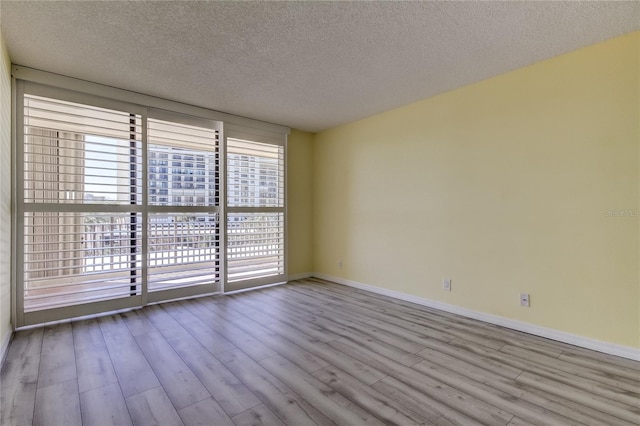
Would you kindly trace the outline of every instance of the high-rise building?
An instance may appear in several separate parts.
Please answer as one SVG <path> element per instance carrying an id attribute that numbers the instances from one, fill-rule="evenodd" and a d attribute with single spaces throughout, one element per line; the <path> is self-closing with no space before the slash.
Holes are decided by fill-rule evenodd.
<path id="1" fill-rule="evenodd" d="M 156 205 L 178 205 L 182 206 L 205 205 L 216 205 L 219 191 L 215 175 L 215 157 L 193 150 L 154 145 L 148 152 L 148 185 L 149 203 Z"/>

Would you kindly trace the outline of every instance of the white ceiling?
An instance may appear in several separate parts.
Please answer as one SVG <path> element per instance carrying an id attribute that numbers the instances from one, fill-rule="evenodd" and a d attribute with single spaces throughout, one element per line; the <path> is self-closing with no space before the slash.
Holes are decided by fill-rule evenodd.
<path id="1" fill-rule="evenodd" d="M 251 2 L 125 2 L 85 1 L 66 2 L 0 1 L 1 29 L 13 63 L 173 100 L 311 131 L 326 129 L 416 101 L 640 28 L 640 2 Z"/>

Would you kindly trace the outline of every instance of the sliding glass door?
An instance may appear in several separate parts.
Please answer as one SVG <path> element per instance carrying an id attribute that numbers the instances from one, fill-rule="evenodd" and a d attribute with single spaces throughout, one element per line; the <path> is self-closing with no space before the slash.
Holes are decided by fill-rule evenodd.
<path id="1" fill-rule="evenodd" d="M 227 209 L 227 260 L 226 291 L 230 291 L 286 281 L 285 242 L 285 141 L 281 138 L 272 138 L 268 136 L 229 131 L 226 145 Z"/>
<path id="2" fill-rule="evenodd" d="M 68 315 L 80 315 L 91 312 L 85 306 L 105 310 L 134 306 L 142 303 L 144 254 L 142 249 L 143 197 L 143 122 L 140 108 L 116 109 L 106 102 L 90 105 L 72 101 L 73 96 L 42 96 L 35 91 L 22 96 L 23 125 L 18 129 L 23 142 L 17 150 L 18 189 L 17 268 L 20 293 L 17 298 L 18 323 L 40 322 Z"/>
<path id="3" fill-rule="evenodd" d="M 286 135 L 251 130 L 237 125 L 225 126 L 219 121 L 140 106 L 33 83 L 19 82 L 17 99 L 16 164 L 16 326 L 144 305 L 153 302 L 196 295 L 218 293 L 286 281 L 285 162 Z"/>

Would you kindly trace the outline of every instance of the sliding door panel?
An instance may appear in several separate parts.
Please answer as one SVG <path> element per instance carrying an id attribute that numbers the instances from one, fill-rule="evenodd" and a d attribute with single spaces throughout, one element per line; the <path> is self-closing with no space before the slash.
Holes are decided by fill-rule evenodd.
<path id="1" fill-rule="evenodd" d="M 29 94 L 25 94 L 23 100 L 22 142 L 18 148 L 18 175 L 23 177 L 18 184 L 19 225 L 16 229 L 21 261 L 16 264 L 19 294 L 17 304 L 25 324 L 44 318 L 65 317 L 64 308 L 100 303 L 113 309 L 130 306 L 132 297 L 139 304 L 142 287 L 141 227 L 142 223 L 142 119 L 140 114 Z M 91 307 L 83 310 L 91 313 Z"/>
<path id="2" fill-rule="evenodd" d="M 149 292 L 167 289 L 215 283 L 219 281 L 219 225 L 217 213 L 154 213 L 149 215 L 148 248 L 148 260 L 149 264 L 148 281 Z"/>
<path id="3" fill-rule="evenodd" d="M 220 232 L 219 209 L 220 182 L 219 175 L 219 132 L 214 123 L 162 112 L 157 113 L 162 119 L 155 118 L 153 110 L 148 120 L 148 237 L 147 241 L 148 259 L 148 290 L 152 301 L 173 298 L 220 291 Z"/>
<path id="4" fill-rule="evenodd" d="M 283 141 L 267 142 L 263 139 L 259 141 L 227 137 L 227 269 L 225 290 L 230 291 L 279 282 L 286 280 L 285 239 L 285 147 Z"/>

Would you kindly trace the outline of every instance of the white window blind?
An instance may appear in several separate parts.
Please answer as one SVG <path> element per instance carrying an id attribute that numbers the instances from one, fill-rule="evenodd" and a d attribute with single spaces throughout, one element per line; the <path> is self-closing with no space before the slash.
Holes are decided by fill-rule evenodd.
<path id="1" fill-rule="evenodd" d="M 231 207 L 284 207 L 284 147 L 280 145 L 274 145 L 248 141 L 239 139 L 227 138 L 227 156 L 228 160 L 227 171 L 227 205 Z"/>
<path id="2" fill-rule="evenodd" d="M 228 229 L 227 233 L 228 243 L 228 269 L 227 278 L 229 282 L 266 277 L 276 275 L 284 274 L 284 215 L 281 211 L 274 213 L 228 213 Z"/>
<path id="3" fill-rule="evenodd" d="M 25 214 L 24 245 L 24 312 L 68 306 L 76 304 L 126 297 L 140 294 L 141 263 L 139 259 L 140 251 L 140 215 L 135 213 L 133 222 L 130 214 L 91 212 L 82 213 L 72 212 L 29 212 Z"/>
<path id="4" fill-rule="evenodd" d="M 149 211 L 148 228 L 148 272 L 150 292 L 200 285 L 219 284 L 220 252 L 219 203 L 219 133 L 216 129 L 148 118 L 148 207 Z"/>
<path id="5" fill-rule="evenodd" d="M 148 245 L 149 249 L 149 291 L 154 291 L 204 284 L 218 283 L 219 277 L 219 227 L 218 214 L 198 213 L 154 213 L 149 215 Z"/>
<path id="6" fill-rule="evenodd" d="M 14 217 L 16 297 L 15 325 L 20 326 L 143 305 L 164 300 L 270 284 L 286 280 L 286 199 L 285 182 L 286 128 L 62 77 L 14 67 L 16 82 L 16 137 L 13 147 L 17 177 L 14 194 L 17 213 Z"/>
<path id="7" fill-rule="evenodd" d="M 24 98 L 23 187 L 23 303 L 25 312 L 62 307 L 76 304 L 139 295 L 141 290 L 141 219 L 140 208 L 142 188 L 141 116 L 134 114 L 26 94 Z"/>
<path id="8" fill-rule="evenodd" d="M 257 285 L 280 279 L 285 273 L 285 177 L 284 146 L 280 144 L 271 144 L 227 137 L 227 279 L 229 283 L 254 280 Z"/>
<path id="9" fill-rule="evenodd" d="M 219 172 L 219 134 L 218 130 L 152 119 L 148 119 L 148 152 L 149 170 L 148 177 L 149 205 L 156 206 L 184 206 L 205 207 L 218 206 L 220 189 Z"/>
<path id="10" fill-rule="evenodd" d="M 83 204 L 99 203 L 120 204 L 141 204 L 141 117 L 138 115 L 25 94 L 24 103 L 24 203 L 60 203 Z"/>

